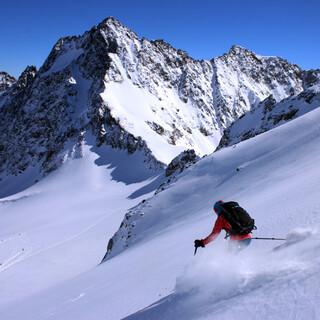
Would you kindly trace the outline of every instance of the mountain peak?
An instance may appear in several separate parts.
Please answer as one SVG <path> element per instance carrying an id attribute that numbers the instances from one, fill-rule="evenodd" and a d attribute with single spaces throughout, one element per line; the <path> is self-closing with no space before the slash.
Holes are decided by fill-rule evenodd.
<path id="1" fill-rule="evenodd" d="M 35 66 L 31 65 L 29 66 L 27 66 L 23 72 L 21 74 L 16 82 L 16 87 L 20 89 L 26 88 L 26 87 L 30 86 L 33 82 L 37 73 L 37 69 Z"/>
<path id="2" fill-rule="evenodd" d="M 123 25 L 120 21 L 115 18 L 111 16 L 110 16 L 106 18 L 99 23 L 97 27 L 100 28 L 100 27 L 109 26 L 119 26 L 119 25 L 123 26 Z"/>
<path id="3" fill-rule="evenodd" d="M 97 30 L 106 35 L 117 38 L 119 37 L 124 39 L 128 37 L 132 39 L 136 38 L 138 39 L 139 38 L 136 33 L 129 28 L 121 22 L 115 18 L 113 17 L 108 17 L 91 30 Z"/>
<path id="4" fill-rule="evenodd" d="M 35 77 L 36 73 L 37 73 L 37 69 L 36 66 L 32 65 L 28 65 L 24 70 L 19 77 L 18 81 L 20 81 L 24 79 L 28 78 L 32 77 L 31 78 Z"/>
<path id="5" fill-rule="evenodd" d="M 0 94 L 7 90 L 10 87 L 17 81 L 15 78 L 6 72 L 2 71 L 0 71 Z"/>
<path id="6" fill-rule="evenodd" d="M 9 81 L 14 82 L 16 81 L 15 77 L 12 76 L 8 73 L 4 71 L 0 71 L 0 81 L 4 80 L 8 80 Z"/>
<path id="7" fill-rule="evenodd" d="M 237 54 L 235 55 L 244 54 L 251 54 L 255 55 L 255 53 L 244 47 L 239 45 L 233 44 L 228 53 L 229 54 Z"/>
<path id="8" fill-rule="evenodd" d="M 106 18 L 98 24 L 96 28 L 100 30 L 112 30 L 118 33 L 119 32 L 124 31 L 136 35 L 135 32 L 134 32 L 120 21 L 117 19 L 111 16 Z"/>

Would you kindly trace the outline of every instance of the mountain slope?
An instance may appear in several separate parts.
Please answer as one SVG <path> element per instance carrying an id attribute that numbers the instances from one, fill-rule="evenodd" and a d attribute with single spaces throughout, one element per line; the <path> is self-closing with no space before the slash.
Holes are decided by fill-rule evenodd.
<path id="1" fill-rule="evenodd" d="M 57 286 L 47 289 L 19 300 L 19 309 L 12 297 L 10 305 L 1 297 L 1 313 L 5 318 L 14 319 L 28 318 L 41 319 L 48 317 L 55 319 L 120 319 L 133 315 L 128 319 L 209 319 L 213 317 L 228 319 L 236 312 L 239 319 L 259 319 L 263 318 L 282 319 L 285 313 L 290 318 L 305 316 L 316 319 L 320 316 L 317 306 L 319 280 L 317 276 L 319 269 L 319 235 L 315 229 L 319 222 L 320 203 L 317 194 L 320 178 L 318 163 L 320 159 L 319 144 L 319 131 L 320 109 L 318 108 L 294 120 L 232 147 L 225 148 L 199 161 L 193 166 L 183 172 L 177 181 L 161 192 L 128 211 L 132 213 L 126 221 L 130 229 L 121 226 L 124 238 L 115 244 L 112 257 L 103 264 Z M 255 236 L 284 236 L 296 228 L 307 228 L 306 231 L 294 231 L 301 238 L 309 235 L 310 239 L 277 252 L 271 250 L 276 244 L 271 241 L 257 241 L 238 256 L 229 256 L 225 251 L 226 244 L 222 235 L 213 243 L 193 257 L 193 239 L 206 236 L 211 230 L 214 219 L 211 205 L 218 199 L 239 201 L 255 218 L 258 229 Z M 13 293 L 21 287 L 16 284 L 10 284 Z M 5 273 L 0 273 L 1 281 L 8 281 Z M 13 273 L 18 265 L 10 269 Z M 89 234 L 87 240 L 94 236 Z M 130 230 L 131 236 L 126 238 Z"/>

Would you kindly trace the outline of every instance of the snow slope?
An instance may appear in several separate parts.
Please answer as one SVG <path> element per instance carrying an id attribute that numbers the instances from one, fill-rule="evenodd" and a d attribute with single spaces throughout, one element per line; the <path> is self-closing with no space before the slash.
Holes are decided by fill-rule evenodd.
<path id="1" fill-rule="evenodd" d="M 13 258 L 27 237 L 39 237 L 37 241 L 28 241 L 42 253 L 19 261 L 0 272 L 0 312 L 3 319 L 75 319 L 79 320 L 104 319 L 221 319 L 248 319 L 319 319 L 319 264 L 320 238 L 317 228 L 320 222 L 319 177 L 320 109 L 318 108 L 288 123 L 232 147 L 223 149 L 203 159 L 182 173 L 178 180 L 156 195 L 128 211 L 129 215 L 120 229 L 124 237 L 116 240 L 110 257 L 104 264 L 94 267 L 103 248 L 103 229 L 109 230 L 104 236 L 108 236 L 120 219 L 111 219 L 112 226 L 104 219 L 107 208 L 108 190 L 124 186 L 110 182 L 107 189 L 93 178 L 92 183 L 83 184 L 83 192 L 73 190 L 78 175 L 71 177 L 74 171 L 70 169 L 69 187 L 61 189 L 63 195 L 54 198 L 47 190 L 47 195 L 41 196 L 42 188 L 40 184 L 21 195 L 17 202 L 2 200 L 0 222 L 6 226 L 0 234 Z M 237 200 L 255 217 L 258 228 L 255 236 L 284 236 L 293 232 L 299 237 L 309 236 L 305 240 L 279 250 L 271 251 L 277 245 L 271 241 L 254 241 L 248 249 L 235 256 L 230 255 L 226 250 L 227 245 L 222 235 L 213 243 L 193 257 L 193 240 L 207 235 L 211 230 L 214 219 L 211 205 L 218 199 Z M 71 214 L 71 224 L 64 220 L 62 227 L 56 214 L 53 222 L 46 228 L 46 217 L 54 203 L 59 207 L 66 206 L 80 211 L 82 219 L 76 223 Z M 39 214 L 34 202 L 37 198 L 47 204 L 45 215 Z M 70 240 L 50 249 L 50 245 L 78 234 L 77 242 Z M 27 224 L 18 224 L 23 213 L 20 204 L 28 214 Z M 44 271 L 55 273 L 56 284 L 43 275 Z M 50 177 L 53 185 L 61 184 L 62 176 L 57 175 Z M 78 240 L 82 248 L 87 243 L 91 250 L 79 253 Z M 130 205 L 127 201 L 116 205 L 122 210 Z M 89 221 L 87 210 L 89 205 L 94 217 Z M 71 267 L 75 268 L 72 279 L 67 277 Z M 96 227 L 87 230 L 88 225 L 96 223 Z M 10 237 L 15 237 L 15 242 L 10 246 Z M 43 185 L 51 185 L 45 179 Z M 92 174 L 85 174 L 87 180 Z M 54 236 L 56 240 L 48 243 Z M 34 269 L 40 276 L 33 274 Z M 40 192 L 38 196 L 32 190 Z M 24 195 L 30 198 L 20 198 Z"/>
<path id="2" fill-rule="evenodd" d="M 70 161 L 59 171 L 25 191 L 0 200 L 0 281 L 1 285 L 0 298 L 2 305 L 26 297 L 62 282 L 94 267 L 101 259 L 106 248 L 106 239 L 110 237 L 119 224 L 125 211 L 155 188 L 152 182 L 162 173 L 146 169 L 143 162 L 143 154 L 136 153 L 130 156 L 124 151 L 117 151 L 109 147 L 97 148 L 85 144 L 83 158 Z"/>

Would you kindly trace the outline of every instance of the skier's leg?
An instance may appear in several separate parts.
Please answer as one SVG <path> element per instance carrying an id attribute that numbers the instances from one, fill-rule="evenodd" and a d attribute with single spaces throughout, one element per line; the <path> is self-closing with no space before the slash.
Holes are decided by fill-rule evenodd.
<path id="1" fill-rule="evenodd" d="M 244 249 L 250 245 L 252 239 L 250 238 L 248 238 L 243 240 L 237 241 L 238 243 L 238 247 L 239 251 L 243 250 Z"/>
<path id="2" fill-rule="evenodd" d="M 228 251 L 232 253 L 239 253 L 237 252 L 241 251 L 246 248 L 250 244 L 252 239 L 250 238 L 242 240 L 230 240 L 229 242 Z"/>

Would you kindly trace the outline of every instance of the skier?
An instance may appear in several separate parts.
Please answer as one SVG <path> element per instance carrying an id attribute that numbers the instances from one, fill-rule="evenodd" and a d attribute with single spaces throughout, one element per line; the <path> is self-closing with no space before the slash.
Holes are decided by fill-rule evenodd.
<path id="1" fill-rule="evenodd" d="M 232 250 L 238 251 L 243 249 L 249 245 L 251 241 L 252 236 L 251 235 L 252 230 L 256 229 L 254 221 L 244 209 L 240 207 L 238 203 L 233 201 L 229 202 L 224 202 L 221 200 L 214 204 L 213 208 L 218 217 L 217 218 L 212 231 L 206 238 L 200 240 L 198 239 L 194 241 L 194 245 L 196 249 L 199 247 L 203 247 L 215 239 L 220 233 L 223 228 L 226 232 L 226 238 L 230 237 L 231 243 L 230 243 Z"/>

